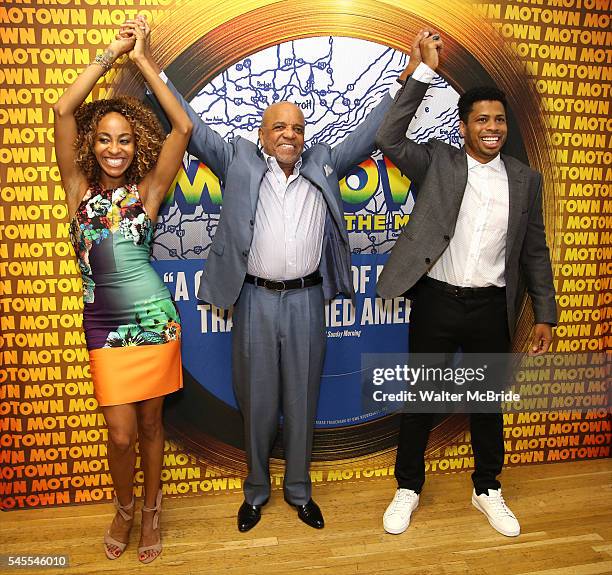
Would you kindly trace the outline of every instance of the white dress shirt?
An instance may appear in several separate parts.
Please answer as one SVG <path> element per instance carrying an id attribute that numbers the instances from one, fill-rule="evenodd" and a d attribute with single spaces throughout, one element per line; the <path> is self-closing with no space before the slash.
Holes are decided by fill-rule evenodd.
<path id="1" fill-rule="evenodd" d="M 503 163 L 499 155 L 486 164 L 482 164 L 468 155 L 468 180 L 456 223 L 455 232 L 446 249 L 428 272 L 429 277 L 457 286 L 468 287 L 505 286 L 505 256 L 509 209 L 509 192 L 507 174 Z"/>
<path id="2" fill-rule="evenodd" d="M 247 271 L 250 275 L 273 280 L 289 280 L 307 276 L 318 269 L 321 256 L 327 206 L 320 190 L 298 173 L 302 163 L 301 157 L 296 164 L 292 174 L 288 179 L 275 158 L 264 153 L 264 157 L 268 167 L 260 187 L 258 203 L 255 216 L 253 240 L 250 248 Z"/>

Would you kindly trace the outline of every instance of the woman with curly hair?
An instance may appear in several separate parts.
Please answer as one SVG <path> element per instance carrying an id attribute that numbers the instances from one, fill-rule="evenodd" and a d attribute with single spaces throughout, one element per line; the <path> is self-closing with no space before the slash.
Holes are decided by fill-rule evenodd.
<path id="1" fill-rule="evenodd" d="M 71 219 L 71 236 L 82 274 L 84 293 L 84 325 L 95 395 L 103 411 L 108 427 L 108 459 L 115 490 L 114 502 L 117 512 L 104 538 L 105 553 L 109 559 L 117 559 L 126 548 L 134 516 L 133 486 L 137 437 L 144 476 L 144 498 L 138 558 L 143 564 L 153 561 L 162 551 L 159 523 L 161 499 L 160 481 L 163 453 L 162 407 L 164 396 L 181 388 L 180 321 L 169 292 L 150 264 L 150 249 L 154 225 L 160 205 L 180 166 L 192 129 L 190 120 L 160 77 L 149 50 L 150 29 L 145 19 L 140 18 L 126 23 L 114 41 L 89 65 L 66 91 L 55 106 L 55 149 Z M 171 124 L 171 130 L 167 137 L 150 109 L 137 100 L 125 97 L 83 103 L 101 76 L 110 69 L 117 58 L 126 53 L 137 66 L 159 101 Z"/>

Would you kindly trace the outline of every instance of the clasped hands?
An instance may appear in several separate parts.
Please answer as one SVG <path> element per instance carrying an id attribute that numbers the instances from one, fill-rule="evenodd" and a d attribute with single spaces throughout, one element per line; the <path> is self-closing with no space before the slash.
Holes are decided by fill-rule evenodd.
<path id="1" fill-rule="evenodd" d="M 145 16 L 137 15 L 135 19 L 126 21 L 120 28 L 114 39 L 109 46 L 109 50 L 113 50 L 115 58 L 127 53 L 132 61 L 138 62 L 140 60 L 148 59 L 150 56 L 150 38 L 151 30 Z"/>
<path id="2" fill-rule="evenodd" d="M 400 81 L 404 81 L 413 74 L 419 63 L 423 62 L 433 70 L 436 70 L 439 64 L 439 55 L 443 48 L 443 42 L 438 32 L 430 29 L 421 29 L 416 35 L 413 41 L 410 52 L 408 65 L 399 77 Z"/>

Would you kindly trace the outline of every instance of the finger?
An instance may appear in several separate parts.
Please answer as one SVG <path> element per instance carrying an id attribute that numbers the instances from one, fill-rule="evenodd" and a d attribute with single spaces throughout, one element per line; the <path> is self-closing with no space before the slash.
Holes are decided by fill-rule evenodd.
<path id="1" fill-rule="evenodd" d="M 421 29 L 416 35 L 413 43 L 418 43 L 428 35 L 427 31 L 423 29 Z"/>
<path id="2" fill-rule="evenodd" d="M 544 349 L 546 340 L 542 337 L 541 336 L 537 336 L 534 340 L 532 350 L 535 352 L 540 352 Z"/>

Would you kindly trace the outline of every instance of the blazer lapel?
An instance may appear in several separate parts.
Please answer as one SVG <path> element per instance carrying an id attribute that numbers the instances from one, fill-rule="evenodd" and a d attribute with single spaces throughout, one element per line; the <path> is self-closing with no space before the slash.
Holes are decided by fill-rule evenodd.
<path id="1" fill-rule="evenodd" d="M 325 177 L 324 167 L 307 159 L 302 166 L 301 174 L 318 188 L 320 189 L 329 210 L 339 228 L 342 229 L 345 225 L 343 214 L 343 206 L 340 200 L 333 194 Z"/>
<path id="2" fill-rule="evenodd" d="M 441 213 L 447 213 L 450 218 L 454 229 L 459 212 L 467 184 L 468 176 L 467 154 L 462 147 L 461 153 L 456 155 L 453 160 L 453 165 L 449 175 L 452 175 L 452 195 L 450 198 L 450 205 L 445 206 L 441 206 Z"/>
<path id="3" fill-rule="evenodd" d="M 250 180 L 249 189 L 251 201 L 252 214 L 255 214 L 258 201 L 259 192 L 262 180 L 267 170 L 267 165 L 261 151 L 259 151 L 256 156 L 256 163 L 250 171 Z"/>
<path id="4" fill-rule="evenodd" d="M 523 174 L 522 169 L 511 160 L 509 161 L 504 161 L 508 181 L 509 201 L 509 206 L 508 225 L 506 243 L 506 263 L 507 263 L 517 234 L 523 206 L 527 206 L 527 191 Z M 506 159 L 502 154 L 502 160 Z"/>

